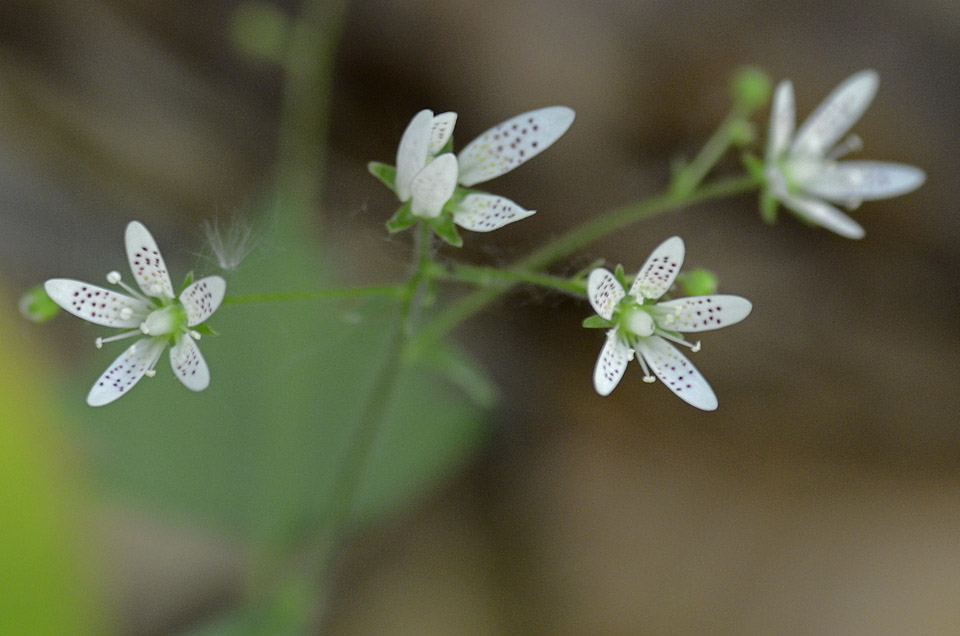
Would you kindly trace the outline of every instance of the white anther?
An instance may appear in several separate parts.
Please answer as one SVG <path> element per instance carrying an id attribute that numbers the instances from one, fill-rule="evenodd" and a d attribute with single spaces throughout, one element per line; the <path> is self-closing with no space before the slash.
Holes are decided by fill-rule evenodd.
<path id="1" fill-rule="evenodd" d="M 691 348 L 692 353 L 693 352 L 698 352 L 701 348 L 701 342 L 697 341 Z"/>
<path id="2" fill-rule="evenodd" d="M 153 296 L 159 296 L 163 291 L 163 286 L 158 283 L 154 283 L 150 288 Z"/>
<path id="3" fill-rule="evenodd" d="M 106 279 L 110 284 L 116 284 L 120 282 L 121 278 L 121 274 L 117 271 L 112 271 L 107 274 Z"/>
<path id="4" fill-rule="evenodd" d="M 97 337 L 95 341 L 95 345 L 97 349 L 101 349 L 103 344 L 103 338 L 101 337 Z"/>
<path id="5" fill-rule="evenodd" d="M 656 381 L 656 377 L 652 375 L 648 375 L 643 377 L 643 381 L 646 383 L 653 383 Z"/>
<path id="6" fill-rule="evenodd" d="M 156 373 L 155 369 L 149 369 L 145 371 L 145 375 L 148 377 L 154 377 Z"/>
<path id="7" fill-rule="evenodd" d="M 128 320 L 132 315 L 133 311 L 129 307 L 125 307 L 120 310 L 119 315 L 122 320 Z"/>
<path id="8" fill-rule="evenodd" d="M 201 335 L 198 331 L 194 330 L 190 330 L 188 333 L 193 339 L 198 341 L 201 339 Z"/>
<path id="9" fill-rule="evenodd" d="M 146 322 L 144 322 L 140 324 L 140 330 L 146 335 L 150 335 L 149 329 L 147 326 Z"/>

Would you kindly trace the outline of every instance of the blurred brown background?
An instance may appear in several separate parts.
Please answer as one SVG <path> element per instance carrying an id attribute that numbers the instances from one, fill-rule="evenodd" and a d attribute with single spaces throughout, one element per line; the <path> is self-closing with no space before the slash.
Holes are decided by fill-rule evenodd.
<path id="1" fill-rule="evenodd" d="M 661 239 L 680 233 L 687 243 L 687 265 L 714 268 L 724 291 L 752 299 L 755 313 L 739 327 L 707 335 L 695 362 L 719 394 L 720 411 L 707 415 L 685 406 L 660 385 L 646 386 L 634 367 L 610 398 L 598 398 L 589 383 L 602 335 L 578 328 L 589 307 L 541 292 L 514 294 L 457 333 L 504 391 L 491 442 L 466 473 L 407 512 L 358 538 L 341 560 L 339 593 L 330 601 L 330 634 L 960 634 L 960 398 L 958 394 L 960 282 L 960 101 L 960 4 L 944 1 L 848 3 L 714 2 L 381 0 L 350 5 L 338 54 L 325 201 L 317 227 L 356 251 L 356 281 L 385 282 L 404 266 L 407 238 L 383 239 L 382 224 L 396 206 L 392 196 L 365 173 L 366 160 L 392 161 L 402 127 L 419 108 L 458 111 L 457 146 L 512 114 L 555 103 L 574 107 L 578 121 L 554 149 L 496 182 L 494 190 L 539 211 L 533 218 L 489 235 L 470 235 L 463 258 L 501 264 L 596 213 L 662 190 L 672 158 L 693 154 L 727 112 L 726 79 L 737 66 L 750 63 L 794 81 L 801 120 L 841 79 L 864 67 L 880 71 L 881 91 L 856 130 L 866 144 L 858 157 L 916 164 L 928 172 L 927 185 L 905 197 L 868 204 L 853 214 L 868 231 L 864 242 L 850 242 L 783 217 L 774 229 L 760 224 L 752 195 L 657 219 L 593 247 L 553 271 L 569 274 L 600 256 L 634 270 Z M 188 231 L 200 245 L 200 218 L 242 211 L 264 183 L 273 160 L 281 85 L 276 66 L 238 54 L 228 34 L 238 1 L 6 0 L 0 4 L 0 265 L 6 288 L 17 290 L 69 269 L 100 271 L 102 238 L 133 217 L 147 222 L 160 241 Z M 105 510 L 102 532 L 125 630 L 135 634 L 170 634 L 229 606 L 239 591 L 242 564 L 237 547 L 155 512 Z M 275 4 L 294 15 L 299 5 L 291 0 Z"/>

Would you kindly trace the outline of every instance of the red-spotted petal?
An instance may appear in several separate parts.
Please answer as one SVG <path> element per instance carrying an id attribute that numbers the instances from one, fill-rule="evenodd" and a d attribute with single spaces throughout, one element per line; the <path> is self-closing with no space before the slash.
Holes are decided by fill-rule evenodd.
<path id="1" fill-rule="evenodd" d="M 148 371 L 154 367 L 165 346 L 165 340 L 160 338 L 142 338 L 126 349 L 95 382 L 88 395 L 87 402 L 90 406 L 100 406 L 110 403 L 123 395 L 139 381 Z"/>
<path id="2" fill-rule="evenodd" d="M 786 151 L 795 128 L 795 106 L 793 86 L 789 80 L 784 80 L 777 87 L 772 101 L 767 152 L 767 161 L 773 161 Z"/>
<path id="3" fill-rule="evenodd" d="M 426 164 L 431 135 L 431 130 L 434 117 L 432 111 L 425 109 L 416 114 L 410 122 L 402 135 L 397 151 L 395 183 L 397 195 L 401 202 L 409 200 L 411 196 L 411 183 L 415 176 L 423 169 Z"/>
<path id="4" fill-rule="evenodd" d="M 748 316 L 752 309 L 752 304 L 747 299 L 733 295 L 710 295 L 684 298 L 658 303 L 657 307 L 674 311 L 667 319 L 657 318 L 659 327 L 672 331 L 683 332 L 698 332 L 712 330 L 738 323 Z"/>
<path id="5" fill-rule="evenodd" d="M 94 285 L 70 279 L 52 279 L 45 282 L 44 287 L 49 297 L 62 308 L 76 316 L 95 324 L 117 328 L 134 328 L 139 326 L 149 310 L 147 302 Z"/>
<path id="6" fill-rule="evenodd" d="M 858 205 L 860 201 L 883 199 L 909 193 L 922 185 L 925 180 L 925 174 L 921 169 L 908 165 L 886 162 L 864 161 L 844 161 L 828 164 L 812 179 L 803 184 L 803 191 L 837 203 Z"/>
<path id="7" fill-rule="evenodd" d="M 225 295 L 226 283 L 224 279 L 218 276 L 209 276 L 194 282 L 182 292 L 179 299 L 186 313 L 188 321 L 188 326 L 193 327 L 207 320 L 217 310 Z"/>
<path id="8" fill-rule="evenodd" d="M 790 153 L 799 156 L 824 156 L 850 129 L 863 114 L 875 96 L 879 82 L 878 74 L 872 70 L 865 70 L 854 74 L 845 80 L 832 91 L 798 129 Z"/>
<path id="9" fill-rule="evenodd" d="M 457 118 L 457 113 L 451 111 L 434 116 L 432 120 L 428 148 L 428 155 L 434 155 L 440 152 L 448 142 L 453 132 Z"/>
<path id="10" fill-rule="evenodd" d="M 411 212 L 416 216 L 424 218 L 434 218 L 440 215 L 446 202 L 451 198 L 456 187 L 457 173 L 457 162 L 455 156 L 451 153 L 446 153 L 433 160 L 415 176 L 411 184 Z"/>
<path id="11" fill-rule="evenodd" d="M 131 270 L 138 285 L 145 294 L 152 297 L 173 299 L 174 295 L 172 284 L 166 266 L 153 237 L 144 225 L 137 221 L 128 223 L 125 234 L 125 242 L 127 255 Z"/>
<path id="12" fill-rule="evenodd" d="M 209 369 L 195 341 L 185 334 L 170 350 L 170 356 L 171 366 L 178 379 L 189 389 L 193 391 L 202 391 L 208 387 L 210 380 Z"/>
<path id="13" fill-rule="evenodd" d="M 594 372 L 594 385 L 597 392 L 602 396 L 606 396 L 610 394 L 620 381 L 626 369 L 630 356 L 630 349 L 623 340 L 616 335 L 616 329 L 611 329 L 607 334 L 606 340 L 598 358 Z"/>
<path id="14" fill-rule="evenodd" d="M 458 157 L 460 167 L 459 182 L 468 187 L 499 176 L 511 170 L 540 153 L 562 136 L 573 122 L 575 114 L 572 109 L 560 106 L 553 106 L 518 115 L 486 131 L 463 148 Z"/>
<path id="15" fill-rule="evenodd" d="M 622 285 L 611 272 L 603 268 L 598 268 L 591 271 L 587 281 L 587 296 L 592 307 L 600 316 L 607 320 L 612 318 L 615 307 L 626 294 Z"/>
<path id="16" fill-rule="evenodd" d="M 483 193 L 474 193 L 466 196 L 454 212 L 453 219 L 456 224 L 468 230 L 479 232 L 485 232 L 495 230 L 505 225 L 528 217 L 534 214 L 535 210 L 527 210 L 507 198 L 495 195 Z"/>
<path id="17" fill-rule="evenodd" d="M 678 274 L 684 259 L 685 251 L 683 240 L 676 236 L 668 239 L 655 248 L 639 271 L 636 278 L 629 291 L 630 295 L 652 299 L 657 299 L 669 290 Z"/>
<path id="18" fill-rule="evenodd" d="M 711 411 L 717 409 L 718 401 L 711 387 L 695 367 L 672 345 L 658 336 L 640 339 L 637 344 L 637 353 L 642 356 L 654 374 L 673 392 L 690 405 L 703 410 Z"/>
<path id="19" fill-rule="evenodd" d="M 865 231 L 858 223 L 834 206 L 824 201 L 806 197 L 785 195 L 781 198 L 782 204 L 805 220 L 825 228 L 847 238 L 860 239 L 865 236 Z"/>

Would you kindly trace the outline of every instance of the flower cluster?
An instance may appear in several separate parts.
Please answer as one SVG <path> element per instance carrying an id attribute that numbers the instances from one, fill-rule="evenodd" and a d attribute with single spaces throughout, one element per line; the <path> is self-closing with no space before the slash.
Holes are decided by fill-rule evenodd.
<path id="1" fill-rule="evenodd" d="M 152 236 L 143 224 L 135 221 L 128 224 L 125 234 L 125 245 L 130 267 L 140 292 L 122 282 L 120 272 L 112 271 L 107 276 L 107 281 L 124 289 L 129 295 L 80 281 L 60 278 L 47 280 L 45 289 L 50 298 L 63 309 L 94 324 L 129 330 L 114 336 L 95 340 L 98 348 L 104 343 L 140 335 L 145 336 L 126 349 L 95 382 L 87 397 L 87 403 L 93 407 L 108 404 L 123 395 L 143 377 L 155 375 L 154 368 L 167 344 L 171 344 L 170 361 L 175 375 L 190 390 L 201 391 L 209 385 L 209 371 L 196 343 L 205 327 L 204 322 L 217 310 L 225 295 L 226 283 L 220 276 L 210 276 L 187 284 L 179 296 L 175 296 L 165 263 Z"/>
<path id="2" fill-rule="evenodd" d="M 453 131 L 457 117 L 456 113 L 448 112 L 436 115 L 430 110 L 423 110 L 416 114 L 403 133 L 398 147 L 395 170 L 386 165 L 374 162 L 369 166 L 372 173 L 394 190 L 403 205 L 388 223 L 390 231 L 402 230 L 421 220 L 429 222 L 436 233 L 449 243 L 458 246 L 462 244 L 454 225 L 473 231 L 487 232 L 535 214 L 506 198 L 469 188 L 506 173 L 545 150 L 564 134 L 574 120 L 574 111 L 567 107 L 553 106 L 518 115 L 488 130 L 472 141 L 457 155 L 451 152 Z"/>
<path id="3" fill-rule="evenodd" d="M 917 167 L 895 163 L 867 161 L 836 161 L 842 156 L 860 145 L 859 138 L 852 137 L 837 145 L 840 140 L 860 118 L 876 94 L 879 82 L 877 72 L 865 69 L 846 79 L 825 99 L 794 134 L 795 114 L 793 86 L 789 79 L 780 83 L 774 94 L 763 175 L 766 183 L 762 205 L 765 218 L 774 219 L 778 201 L 807 222 L 821 226 L 847 238 L 858 239 L 866 235 L 862 227 L 832 204 L 839 204 L 854 210 L 862 201 L 889 198 L 913 191 L 925 182 L 925 173 Z"/>
<path id="4" fill-rule="evenodd" d="M 740 322 L 751 312 L 752 304 L 742 297 L 729 295 L 705 295 L 658 302 L 673 286 L 684 260 L 685 248 L 681 237 L 672 237 L 661 244 L 650 255 L 627 290 L 625 280 L 602 268 L 594 269 L 587 279 L 587 294 L 590 303 L 599 316 L 584 322 L 587 327 L 608 327 L 607 337 L 596 364 L 594 375 L 594 386 L 599 395 L 608 396 L 621 380 L 629 361 L 636 357 L 644 372 L 644 382 L 654 382 L 657 377 L 681 399 L 702 410 L 715 410 L 718 404 L 715 394 L 703 376 L 672 343 L 680 344 L 696 352 L 700 347 L 699 341 L 694 344 L 683 339 L 679 334 L 713 330 Z"/>

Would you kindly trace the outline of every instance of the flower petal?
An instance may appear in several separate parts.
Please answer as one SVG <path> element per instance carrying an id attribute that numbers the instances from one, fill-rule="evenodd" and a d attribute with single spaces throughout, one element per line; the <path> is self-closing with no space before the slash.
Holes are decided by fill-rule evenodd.
<path id="1" fill-rule="evenodd" d="M 535 210 L 527 210 L 510 200 L 500 196 L 483 193 L 473 193 L 466 196 L 455 211 L 453 217 L 455 224 L 472 231 L 483 232 L 495 230 L 505 225 L 528 217 L 534 214 Z"/>
<path id="2" fill-rule="evenodd" d="M 154 367 L 162 352 L 165 345 L 165 339 L 148 337 L 139 340 L 124 351 L 96 381 L 88 394 L 87 403 L 91 406 L 101 406 L 109 403 L 119 398 L 142 378 L 146 372 Z"/>
<path id="3" fill-rule="evenodd" d="M 853 208 L 862 201 L 889 198 L 913 191 L 924 183 L 926 176 L 922 170 L 916 167 L 897 163 L 862 161 L 845 161 L 828 164 L 812 179 L 804 183 L 803 189 L 807 192 L 840 204 L 850 204 Z"/>
<path id="4" fill-rule="evenodd" d="M 152 297 L 173 299 L 174 295 L 172 284 L 166 266 L 153 237 L 144 225 L 137 221 L 133 221 L 128 224 L 125 234 L 125 240 L 126 250 L 130 267 L 136 281 L 143 293 Z"/>
<path id="5" fill-rule="evenodd" d="M 458 165 L 455 156 L 451 153 L 446 153 L 433 160 L 416 175 L 410 185 L 411 193 L 411 210 L 414 215 L 424 218 L 434 218 L 439 216 L 445 204 L 451 197 L 456 187 Z"/>
<path id="6" fill-rule="evenodd" d="M 780 198 L 783 204 L 802 218 L 814 224 L 825 228 L 847 238 L 860 239 L 865 236 L 865 232 L 861 226 L 851 218 L 829 203 L 811 198 L 787 195 Z"/>
<path id="7" fill-rule="evenodd" d="M 225 295 L 226 283 L 224 279 L 218 276 L 209 276 L 194 282 L 184 289 L 179 298 L 180 302 L 183 306 L 188 319 L 188 326 L 193 327 L 205 321 L 217 310 Z"/>
<path id="8" fill-rule="evenodd" d="M 736 324 L 748 316 L 752 309 L 752 304 L 747 299 L 733 295 L 710 295 L 690 297 L 658 303 L 657 307 L 670 309 L 676 311 L 675 317 L 672 322 L 665 322 L 658 320 L 658 325 L 667 330 L 682 332 L 698 332 L 712 330 Z"/>
<path id="9" fill-rule="evenodd" d="M 801 156 L 822 156 L 844 136 L 862 115 L 873 99 L 877 91 L 879 80 L 877 72 L 872 70 L 865 70 L 854 74 L 838 85 L 806 120 L 798 130 L 790 153 Z"/>
<path id="10" fill-rule="evenodd" d="M 135 328 L 140 325 L 149 308 L 144 301 L 97 286 L 70 279 L 52 279 L 43 284 L 48 296 L 59 306 L 76 316 L 95 324 L 117 328 Z M 125 313 L 129 313 L 128 317 L 123 317 Z"/>
<path id="11" fill-rule="evenodd" d="M 448 142 L 453 132 L 457 118 L 457 113 L 451 112 L 442 113 L 432 118 L 428 149 L 428 155 L 434 155 L 440 152 Z"/>
<path id="12" fill-rule="evenodd" d="M 650 255 L 645 263 L 639 271 L 629 291 L 630 294 L 639 298 L 642 294 L 643 298 L 656 299 L 660 297 L 669 290 L 678 274 L 685 255 L 685 249 L 683 241 L 680 237 L 674 236 L 661 243 Z"/>
<path id="13" fill-rule="evenodd" d="M 210 380 L 209 369 L 195 341 L 185 334 L 170 350 L 170 360 L 172 369 L 179 380 L 191 391 L 201 391 L 207 388 Z"/>
<path id="14" fill-rule="evenodd" d="M 553 106 L 518 115 L 488 130 L 469 143 L 459 154 L 460 172 L 459 183 L 468 187 L 496 177 L 508 172 L 543 151 L 563 135 L 572 123 L 575 116 L 573 109 L 561 106 Z"/>
<path id="15" fill-rule="evenodd" d="M 612 273 L 603 268 L 597 268 L 590 272 L 587 283 L 587 296 L 592 307 L 600 316 L 607 320 L 612 318 L 615 307 L 626 294 L 621 284 Z"/>
<path id="16" fill-rule="evenodd" d="M 711 411 L 717 409 L 718 401 L 711 387 L 689 360 L 667 341 L 657 336 L 640 339 L 637 345 L 638 353 L 642 356 L 653 372 L 668 388 L 687 403 L 702 410 Z"/>
<path id="17" fill-rule="evenodd" d="M 401 202 L 409 200 L 411 196 L 411 183 L 415 176 L 423 169 L 426 164 L 431 135 L 432 122 L 434 118 L 431 110 L 425 109 L 416 114 L 410 122 L 402 135 L 398 148 L 396 162 L 396 179 L 395 183 L 397 195 Z"/>
<path id="18" fill-rule="evenodd" d="M 793 86 L 789 80 L 784 80 L 777 86 L 772 102 L 767 150 L 766 157 L 768 161 L 774 161 L 786 151 L 795 127 L 795 104 Z"/>
<path id="19" fill-rule="evenodd" d="M 595 367 L 593 380 L 596 391 L 602 396 L 608 396 L 619 383 L 626 369 L 630 356 L 630 349 L 622 339 L 617 336 L 616 329 L 612 329 L 607 332 L 607 337 L 599 356 Z"/>

